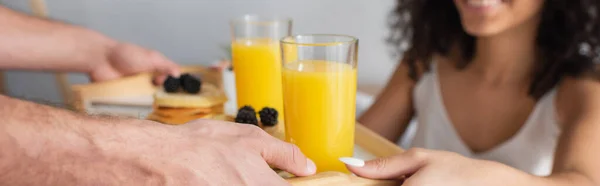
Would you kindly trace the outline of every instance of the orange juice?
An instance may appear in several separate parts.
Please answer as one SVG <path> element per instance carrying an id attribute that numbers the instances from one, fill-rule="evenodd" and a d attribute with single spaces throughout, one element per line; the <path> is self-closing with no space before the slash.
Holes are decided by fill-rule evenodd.
<path id="1" fill-rule="evenodd" d="M 271 107 L 280 112 L 278 120 L 283 122 L 283 106 L 281 74 L 281 59 L 279 43 L 275 40 L 264 38 L 266 39 L 241 39 L 237 40 L 232 43 L 232 52 L 233 64 L 236 80 L 237 101 L 238 107 L 249 105 L 253 107 L 258 111 L 265 107 Z"/>
<path id="2" fill-rule="evenodd" d="M 283 74 L 283 79 L 286 131 L 286 140 L 291 143 L 296 144 L 301 150 L 306 155 L 316 163 L 318 172 L 333 171 L 348 172 L 344 165 L 337 159 L 341 157 L 349 157 L 353 155 L 355 120 L 355 108 L 357 76 L 357 70 L 348 64 L 315 60 L 311 61 L 292 62 L 284 65 Z"/>

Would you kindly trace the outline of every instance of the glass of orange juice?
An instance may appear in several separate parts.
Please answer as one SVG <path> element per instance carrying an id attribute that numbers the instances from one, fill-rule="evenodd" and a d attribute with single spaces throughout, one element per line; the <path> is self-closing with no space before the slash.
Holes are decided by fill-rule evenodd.
<path id="1" fill-rule="evenodd" d="M 291 34 L 292 21 L 289 19 L 270 18 L 251 15 L 247 15 L 231 21 L 232 41 L 232 52 L 233 70 L 235 74 L 237 101 L 237 106 L 240 107 L 247 105 L 254 107 L 257 111 L 265 107 L 271 107 L 279 111 L 279 121 L 283 121 L 283 104 L 281 74 L 281 53 L 279 41 L 282 38 Z"/>
<path id="2" fill-rule="evenodd" d="M 352 157 L 354 144 L 356 88 L 357 84 L 357 56 L 358 40 L 352 36 L 334 35 L 298 35 L 282 38 L 281 43 L 283 53 L 282 60 L 283 92 L 286 129 L 286 141 L 297 145 L 301 151 L 316 163 L 318 172 L 330 171 L 349 172 L 346 168 L 338 159 L 342 157 Z"/>

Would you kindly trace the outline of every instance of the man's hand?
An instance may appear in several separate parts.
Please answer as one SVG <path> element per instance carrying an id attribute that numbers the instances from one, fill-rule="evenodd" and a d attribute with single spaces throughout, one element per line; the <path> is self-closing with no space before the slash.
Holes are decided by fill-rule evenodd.
<path id="1" fill-rule="evenodd" d="M 209 120 L 197 120 L 182 126 L 165 126 L 161 125 L 143 130 L 134 130 L 115 131 L 122 136 L 127 136 L 121 145 L 114 143 L 107 143 L 103 151 L 119 153 L 121 158 L 129 159 L 142 167 L 150 168 L 142 171 L 153 172 L 161 180 L 166 180 L 169 185 L 188 186 L 205 185 L 254 185 L 258 186 L 275 185 L 289 185 L 268 166 L 269 164 L 299 176 L 307 176 L 315 173 L 316 169 L 315 164 L 304 156 L 297 147 L 274 138 L 256 126 Z M 118 185 L 143 185 L 139 183 L 121 183 Z M 154 125 L 148 121 L 147 125 Z"/>
<path id="2" fill-rule="evenodd" d="M 79 72 L 89 74 L 93 81 L 101 81 L 114 79 L 142 72 L 156 72 L 160 75 L 154 83 L 161 83 L 167 74 L 178 76 L 180 71 L 177 65 L 157 52 L 131 44 L 120 42 L 94 31 L 80 27 L 43 19 L 22 14 L 0 6 L 0 44 L 0 69 L 40 70 L 45 71 Z"/>
<path id="3" fill-rule="evenodd" d="M 272 170 L 269 165 L 282 169 L 299 176 L 315 174 L 316 168 L 313 162 L 309 160 L 293 145 L 276 139 L 255 126 L 221 121 L 199 120 L 178 126 L 165 125 L 146 120 L 84 116 L 67 111 L 18 100 L 0 95 L 0 150 L 0 185 L 19 185 L 23 186 L 46 185 L 51 186 L 74 185 L 146 185 L 150 186 L 245 185 L 289 185 Z"/>
<path id="4" fill-rule="evenodd" d="M 90 79 L 93 81 L 103 81 L 115 79 L 143 72 L 154 72 L 159 75 L 155 80 L 155 84 L 160 84 L 166 77 L 166 75 L 179 76 L 180 70 L 178 65 L 168 59 L 160 53 L 156 51 L 140 47 L 139 46 L 127 43 L 120 43 L 110 48 L 106 56 L 105 60 L 99 62 L 90 72 Z"/>

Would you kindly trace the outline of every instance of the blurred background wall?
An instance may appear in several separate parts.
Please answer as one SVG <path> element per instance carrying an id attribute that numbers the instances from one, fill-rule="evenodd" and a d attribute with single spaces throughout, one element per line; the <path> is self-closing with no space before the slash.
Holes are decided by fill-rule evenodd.
<path id="1" fill-rule="evenodd" d="M 390 49 L 384 41 L 388 31 L 386 19 L 394 4 L 394 0 L 46 0 L 50 17 L 59 20 L 93 29 L 120 40 L 131 42 L 163 52 L 168 57 L 181 64 L 209 64 L 228 55 L 221 47 L 230 42 L 228 20 L 244 14 L 279 15 L 291 17 L 294 21 L 293 33 L 331 33 L 352 35 L 359 37 L 359 85 L 374 86 L 384 84 L 396 64 L 396 60 L 391 55 Z M 6 72 L 7 91 L 9 95 L 38 100 L 60 102 L 61 98 L 52 73 L 26 72 Z M 19 11 L 30 12 L 28 0 L 0 0 L 0 4 Z M 83 83 L 88 81 L 85 75 L 71 74 L 69 78 L 72 83 Z"/>

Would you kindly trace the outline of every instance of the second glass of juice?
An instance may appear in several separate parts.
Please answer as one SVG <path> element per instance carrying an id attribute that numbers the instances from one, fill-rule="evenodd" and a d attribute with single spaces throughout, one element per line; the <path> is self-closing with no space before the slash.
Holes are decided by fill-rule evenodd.
<path id="1" fill-rule="evenodd" d="M 356 87 L 357 81 L 357 54 L 358 40 L 352 36 L 332 35 L 299 35 L 287 37 L 281 40 L 283 55 L 283 80 L 284 106 L 286 126 L 286 140 L 298 146 L 302 152 L 315 162 L 318 172 L 331 171 L 348 172 L 345 166 L 338 159 L 342 157 L 352 157 L 354 144 Z"/>
<path id="2" fill-rule="evenodd" d="M 282 38 L 290 35 L 292 23 L 290 19 L 269 18 L 251 15 L 247 15 L 231 21 L 232 39 L 232 52 L 233 70 L 235 74 L 237 97 L 237 104 L 239 108 L 246 105 L 252 106 L 257 111 L 265 107 L 271 107 L 276 109 L 279 113 L 279 122 L 284 121 L 281 74 L 281 53 L 279 41 Z"/>

